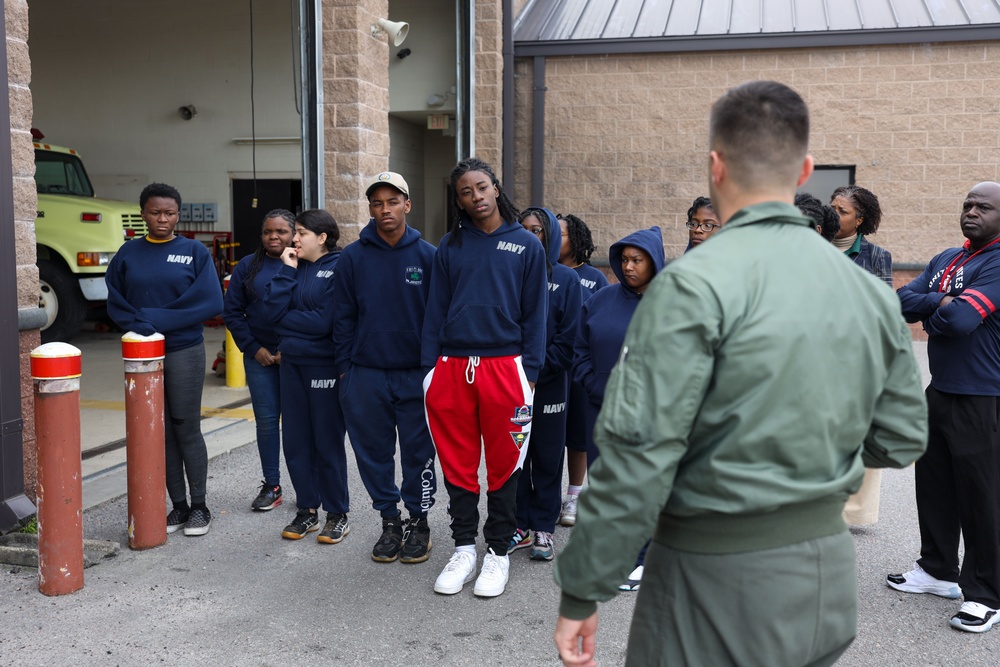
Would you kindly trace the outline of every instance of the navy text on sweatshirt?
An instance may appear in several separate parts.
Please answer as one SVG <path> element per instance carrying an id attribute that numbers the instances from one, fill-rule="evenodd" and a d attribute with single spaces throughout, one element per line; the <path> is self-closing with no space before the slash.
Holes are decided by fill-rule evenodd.
<path id="1" fill-rule="evenodd" d="M 611 246 L 609 256 L 611 268 L 620 282 L 601 289 L 584 303 L 574 350 L 573 379 L 584 386 L 592 403 L 599 406 L 603 401 L 604 391 L 611 372 L 618 359 L 628 326 L 642 295 L 624 284 L 622 270 L 622 251 L 625 246 L 634 246 L 644 251 L 652 258 L 656 274 L 665 266 L 665 257 L 660 228 L 655 226 L 631 234 Z"/>
<path id="2" fill-rule="evenodd" d="M 603 272 L 590 264 L 583 263 L 574 268 L 580 279 L 581 285 L 585 291 L 583 298 L 585 300 L 604 287 L 610 284 L 607 278 Z"/>
<path id="3" fill-rule="evenodd" d="M 270 282 L 265 293 L 264 302 L 266 315 L 274 324 L 279 337 L 278 350 L 282 353 L 282 357 L 299 364 L 306 363 L 312 360 L 322 360 L 327 364 L 335 358 L 333 334 L 335 268 L 341 251 L 335 250 L 324 255 L 315 262 L 299 259 L 298 268 L 283 265 Z"/>
<path id="4" fill-rule="evenodd" d="M 942 392 L 970 395 L 1000 396 L 1000 323 L 996 310 L 1000 300 L 1000 242 L 989 245 L 977 253 L 972 252 L 967 241 L 963 248 L 953 248 L 936 255 L 916 279 L 898 290 L 904 316 L 908 322 L 921 322 L 928 335 L 928 354 L 932 386 Z M 946 294 L 955 298 L 943 308 L 937 306 Z M 946 281 L 945 288 L 941 290 L 942 279 Z"/>
<path id="5" fill-rule="evenodd" d="M 429 371 L 440 356 L 480 357 L 521 356 L 525 375 L 529 381 L 535 381 L 544 362 L 547 297 L 547 282 L 545 253 L 535 237 L 517 223 L 505 222 L 489 235 L 468 223 L 463 226 L 460 245 L 450 243 L 451 233 L 445 235 L 436 251 L 430 294 L 426 310 L 421 343 L 421 365 Z"/>
<path id="6" fill-rule="evenodd" d="M 334 338 L 336 342 L 336 361 L 340 374 L 344 373 L 353 365 L 384 369 L 408 369 L 421 367 L 420 341 L 435 252 L 434 246 L 421 239 L 419 231 L 407 226 L 403 237 L 392 247 L 378 235 L 375 222 L 371 221 L 361 232 L 359 240 L 348 245 L 341 254 L 338 264 L 334 298 Z"/>
<path id="7" fill-rule="evenodd" d="M 166 352 L 182 350 L 203 342 L 203 322 L 218 315 L 223 309 L 221 285 L 209 252 L 201 242 L 178 236 L 168 241 L 160 243 L 150 241 L 144 237 L 126 242 L 110 261 L 105 278 L 108 289 L 107 311 L 112 320 L 125 331 L 133 331 L 141 335 L 164 334 Z"/>

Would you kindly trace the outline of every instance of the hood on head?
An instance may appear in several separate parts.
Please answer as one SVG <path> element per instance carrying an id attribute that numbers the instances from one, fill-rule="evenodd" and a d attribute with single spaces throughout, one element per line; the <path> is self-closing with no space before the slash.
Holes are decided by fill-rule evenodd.
<path id="1" fill-rule="evenodd" d="M 560 224 L 554 213 L 548 209 L 543 207 L 532 207 L 532 210 L 539 210 L 545 214 L 541 220 L 545 229 L 545 233 L 548 244 L 545 250 L 548 263 L 553 266 L 559 262 L 562 240 Z"/>
<path id="2" fill-rule="evenodd" d="M 612 270 L 620 283 L 624 285 L 622 270 L 622 251 L 625 246 L 634 246 L 646 252 L 652 259 L 655 271 L 654 276 L 665 266 L 665 256 L 660 226 L 653 227 L 634 232 L 611 245 L 609 253 L 609 260 Z"/>

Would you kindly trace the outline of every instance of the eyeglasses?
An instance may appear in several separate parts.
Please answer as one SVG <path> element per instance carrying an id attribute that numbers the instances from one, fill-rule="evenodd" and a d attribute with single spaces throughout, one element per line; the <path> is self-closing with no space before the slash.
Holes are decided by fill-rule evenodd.
<path id="1" fill-rule="evenodd" d="M 711 233 L 717 228 L 722 226 L 721 224 L 708 222 L 698 222 L 690 220 L 684 225 L 690 230 L 694 230 L 701 229 L 706 232 Z"/>

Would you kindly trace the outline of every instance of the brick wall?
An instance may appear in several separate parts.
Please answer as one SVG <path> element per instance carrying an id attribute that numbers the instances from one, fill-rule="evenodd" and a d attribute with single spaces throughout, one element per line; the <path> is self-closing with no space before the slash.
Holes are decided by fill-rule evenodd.
<path id="1" fill-rule="evenodd" d="M 707 194 L 707 117 L 712 102 L 730 86 L 752 79 L 775 79 L 793 86 L 808 101 L 812 116 L 811 151 L 818 164 L 856 165 L 856 182 L 879 195 L 884 213 L 882 228 L 872 241 L 889 248 L 896 262 L 921 264 L 942 249 L 962 242 L 957 220 L 962 199 L 975 182 L 997 179 L 1000 149 L 1000 43 L 979 42 L 794 50 L 547 58 L 546 78 L 545 183 L 547 207 L 580 215 L 593 228 L 599 256 L 606 257 L 608 245 L 633 230 L 657 224 L 663 227 L 667 256 L 678 256 L 687 244 L 683 216 L 694 197 Z M 530 189 L 532 75 L 530 59 L 516 64 L 516 184 L 520 199 L 526 199 Z"/>
<path id="2" fill-rule="evenodd" d="M 502 114 L 503 70 L 502 0 L 475 0 L 475 31 L 476 35 L 475 68 L 475 155 L 490 164 L 499 177 L 503 170 L 502 145 L 503 120 Z"/>
<path id="3" fill-rule="evenodd" d="M 389 147 L 388 38 L 384 35 L 372 37 L 369 26 L 388 15 L 388 0 L 323 0 L 323 52 L 326 209 L 335 216 L 341 231 L 341 247 L 357 239 L 360 229 L 368 220 L 367 204 L 363 196 L 364 185 L 368 178 L 388 169 Z"/>
<path id="4" fill-rule="evenodd" d="M 4 0 L 10 106 L 11 155 L 13 179 L 15 255 L 16 259 L 17 303 L 19 308 L 38 307 L 38 275 L 35 263 L 34 219 L 37 206 L 37 196 L 33 178 L 34 172 L 33 148 L 30 133 L 32 117 L 32 101 L 29 87 L 31 70 L 27 44 L 28 34 L 28 8 L 26 0 Z M 25 495 L 30 499 L 35 499 L 36 473 L 36 453 L 33 419 L 33 389 L 29 367 L 29 352 L 40 343 L 37 330 L 19 332 L 19 340 L 22 416 L 24 424 L 23 436 Z"/>

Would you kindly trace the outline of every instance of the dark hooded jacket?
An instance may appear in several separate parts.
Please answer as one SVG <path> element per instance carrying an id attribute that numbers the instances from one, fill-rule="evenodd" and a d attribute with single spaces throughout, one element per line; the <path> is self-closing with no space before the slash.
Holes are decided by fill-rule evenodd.
<path id="1" fill-rule="evenodd" d="M 562 239 L 559 222 L 552 212 L 543 208 L 545 219 L 541 220 L 545 228 L 548 241 L 547 256 L 549 267 L 548 290 L 548 316 L 546 322 L 546 339 L 545 362 L 539 377 L 539 384 L 553 379 L 570 370 L 573 359 L 573 351 L 583 298 L 583 289 L 577 272 L 570 268 L 559 263 L 559 258 Z"/>
<path id="2" fill-rule="evenodd" d="M 609 256 L 610 266 L 620 282 L 601 289 L 584 303 L 574 350 L 573 379 L 584 386 L 592 404 L 599 406 L 603 400 L 604 390 L 612 369 L 617 361 L 627 328 L 642 295 L 623 283 L 621 250 L 626 246 L 636 247 L 649 254 L 655 269 L 654 277 L 664 268 L 665 262 L 661 230 L 658 226 L 632 233 L 611 246 Z"/>

